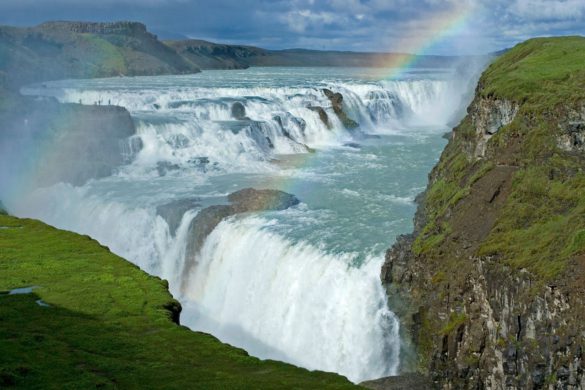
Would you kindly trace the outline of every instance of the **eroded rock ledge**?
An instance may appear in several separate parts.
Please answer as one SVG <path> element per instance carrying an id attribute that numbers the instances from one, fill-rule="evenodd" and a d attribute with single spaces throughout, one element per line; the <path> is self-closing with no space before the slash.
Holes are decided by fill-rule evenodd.
<path id="1" fill-rule="evenodd" d="M 183 275 L 188 275 L 196 263 L 196 257 L 206 238 L 221 221 L 233 215 L 251 212 L 278 210 L 283 210 L 301 203 L 295 196 L 282 191 L 268 189 L 262 190 L 258 190 L 251 188 L 246 188 L 230 194 L 227 199 L 230 204 L 224 205 L 215 205 L 205 208 L 199 212 L 191 222 L 188 233 L 189 237 L 185 255 L 185 262 Z"/>

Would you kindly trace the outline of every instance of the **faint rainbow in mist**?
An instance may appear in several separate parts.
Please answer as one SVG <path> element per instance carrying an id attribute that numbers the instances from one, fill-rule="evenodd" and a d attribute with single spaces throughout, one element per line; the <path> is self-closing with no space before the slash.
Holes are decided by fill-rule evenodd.
<path id="1" fill-rule="evenodd" d="M 430 33 L 419 36 L 411 36 L 402 38 L 398 43 L 393 44 L 394 48 L 393 52 L 409 53 L 407 54 L 389 56 L 374 65 L 378 67 L 384 68 L 383 79 L 396 79 L 415 65 L 420 55 L 425 55 L 433 48 L 447 37 L 463 32 L 472 13 L 472 6 L 466 3 L 465 5 L 457 6 L 452 11 L 434 14 L 423 22 Z"/>
<path id="2" fill-rule="evenodd" d="M 381 73 L 375 71 L 381 79 L 399 79 L 401 75 L 409 71 L 416 63 L 420 55 L 425 55 L 447 37 L 460 35 L 464 30 L 472 14 L 472 6 L 468 3 L 456 6 L 448 12 L 434 14 L 423 22 L 431 33 L 415 37 L 404 37 L 396 44 L 391 52 L 409 53 L 410 54 L 390 55 L 373 65 L 377 68 L 383 69 Z M 269 188 L 278 189 L 295 194 L 299 188 L 312 185 L 302 180 L 296 180 L 295 173 L 288 171 L 267 179 L 262 184 L 262 188 Z M 319 152 L 298 155 L 294 157 L 296 161 L 291 165 L 292 171 L 298 172 L 298 168 L 310 168 L 319 165 Z"/>

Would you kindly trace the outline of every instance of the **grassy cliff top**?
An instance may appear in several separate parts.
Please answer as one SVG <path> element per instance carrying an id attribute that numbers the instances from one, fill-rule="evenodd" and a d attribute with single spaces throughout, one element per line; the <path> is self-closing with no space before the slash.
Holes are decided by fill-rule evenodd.
<path id="1" fill-rule="evenodd" d="M 541 38 L 531 39 L 520 44 L 497 59 L 483 74 L 480 83 L 485 89 L 481 92 L 484 96 L 489 95 L 521 102 L 525 101 L 536 102 L 545 105 L 552 105 L 562 102 L 572 102 L 585 98 L 585 37 L 573 36 L 569 37 Z"/>
<path id="2" fill-rule="evenodd" d="M 453 261 L 452 253 L 463 253 L 467 256 L 491 256 L 501 264 L 517 270 L 525 269 L 546 283 L 566 276 L 567 267 L 585 252 L 585 37 L 562 37 L 533 39 L 518 45 L 497 59 L 482 75 L 474 101 L 468 110 L 469 114 L 454 131 L 454 135 L 433 172 L 423 205 L 427 219 L 414 245 L 415 252 L 431 259 L 451 258 L 440 262 L 446 273 L 465 260 Z M 511 121 L 499 127 L 493 135 L 485 133 L 485 127 L 501 120 L 501 109 L 493 98 L 512 101 L 510 110 Z M 485 154 L 477 156 L 477 144 L 487 141 Z M 518 109 L 512 114 L 512 105 Z"/>
<path id="3" fill-rule="evenodd" d="M 148 275 L 88 237 L 56 229 L 37 221 L 0 215 L 0 336 L 0 388 L 15 386 L 22 388 L 182 388 L 265 388 L 334 389 L 355 388 L 345 378 L 331 373 L 313 372 L 275 361 L 262 361 L 248 355 L 245 351 L 226 345 L 209 335 L 191 331 L 174 323 L 172 317 L 177 314 L 178 304 L 168 292 L 166 282 Z M 32 293 L 9 295 L 9 290 L 33 287 Z"/>

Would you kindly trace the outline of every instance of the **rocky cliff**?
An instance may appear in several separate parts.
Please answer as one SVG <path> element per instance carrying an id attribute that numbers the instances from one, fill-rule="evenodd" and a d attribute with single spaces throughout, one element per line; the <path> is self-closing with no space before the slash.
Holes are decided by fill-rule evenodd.
<path id="1" fill-rule="evenodd" d="M 155 35 L 149 33 L 143 24 L 135 22 L 95 23 L 81 22 L 48 22 L 31 28 L 0 27 L 0 71 L 10 75 L 7 83 L 13 88 L 30 82 L 68 78 L 82 78 L 145 75 L 174 74 L 194 73 L 200 71 L 197 66 L 181 56 L 173 49 L 160 42 Z"/>
<path id="2" fill-rule="evenodd" d="M 60 182 L 66 182 L 80 186 L 90 179 L 109 176 L 122 165 L 128 162 L 141 148 L 140 138 L 133 137 L 136 133 L 133 121 L 128 111 L 122 107 L 112 106 L 86 106 L 78 104 L 61 104 L 51 99 L 37 99 L 21 96 L 0 90 L 0 96 L 7 99 L 3 102 L 0 98 L 0 176 L 7 188 L 16 191 L 34 187 L 51 185 Z"/>
<path id="3" fill-rule="evenodd" d="M 452 138 L 429 177 L 428 188 L 420 197 L 413 235 L 401 236 L 387 254 L 381 276 L 400 316 L 405 330 L 405 371 L 414 370 L 429 376 L 434 388 L 457 389 L 585 389 L 585 210 L 585 157 L 583 144 L 585 129 L 585 37 L 531 40 L 519 45 L 496 60 L 483 74 L 465 119 L 454 129 Z M 409 349 L 415 350 L 416 359 L 408 360 Z"/>

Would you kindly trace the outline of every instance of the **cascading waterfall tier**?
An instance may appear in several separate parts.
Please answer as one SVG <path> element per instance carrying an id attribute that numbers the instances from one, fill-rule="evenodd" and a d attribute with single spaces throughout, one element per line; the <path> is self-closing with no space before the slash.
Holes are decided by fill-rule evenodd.
<path id="1" fill-rule="evenodd" d="M 366 134 L 403 131 L 412 125 L 447 124 L 452 118 L 454 105 L 458 107 L 464 98 L 461 86 L 451 80 L 437 79 L 424 79 L 369 82 L 318 82 L 311 86 L 291 86 L 280 80 L 277 86 L 254 85 L 253 80 L 244 85 L 211 87 L 201 83 L 197 76 L 185 77 L 134 78 L 127 80 L 112 79 L 83 81 L 61 81 L 23 89 L 23 93 L 56 97 L 61 102 L 89 104 L 109 104 L 123 106 L 131 112 L 135 119 L 142 148 L 130 169 L 124 171 L 130 174 L 153 172 L 160 175 L 174 170 L 199 168 L 207 171 L 232 172 L 262 171 L 269 168 L 266 163 L 276 159 L 278 155 L 309 153 L 315 148 L 331 147 L 350 143 Z M 344 95 L 344 109 L 349 117 L 360 123 L 360 128 L 352 131 L 345 128 L 331 107 L 331 103 L 323 92 L 325 87 Z M 319 110 L 326 114 L 327 122 L 320 116 Z M 178 81 L 184 83 L 177 88 Z"/>
<path id="2" fill-rule="evenodd" d="M 184 296 L 188 305 L 182 319 L 186 325 L 215 334 L 223 340 L 243 347 L 255 356 L 289 361 L 307 368 L 338 372 L 355 381 L 375 378 L 395 373 L 399 362 L 399 324 L 393 313 L 387 308 L 385 292 L 379 282 L 379 272 L 383 257 L 367 258 L 361 267 L 350 266 L 355 257 L 350 254 L 329 254 L 302 242 L 294 243 L 264 229 L 270 223 L 260 217 L 225 220 L 211 233 L 200 252 L 198 266 L 187 277 L 189 287 Z"/>

